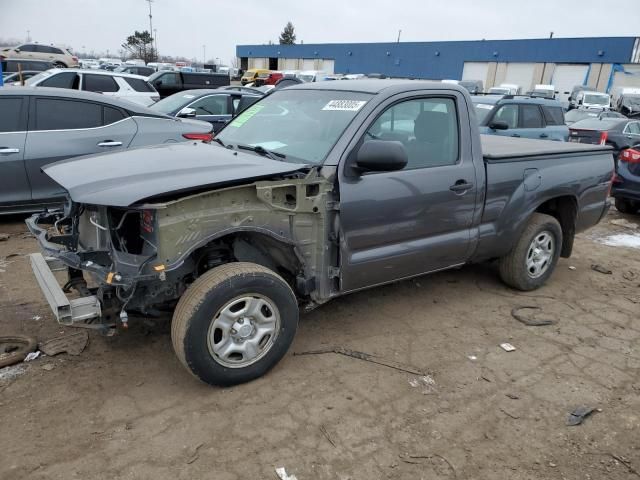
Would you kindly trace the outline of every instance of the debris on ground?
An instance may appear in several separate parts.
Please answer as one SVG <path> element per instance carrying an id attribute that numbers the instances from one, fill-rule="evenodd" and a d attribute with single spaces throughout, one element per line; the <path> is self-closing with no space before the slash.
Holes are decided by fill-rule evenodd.
<path id="1" fill-rule="evenodd" d="M 638 279 L 638 274 L 635 272 L 631 270 L 628 271 L 623 273 L 622 276 L 625 279 L 629 281 L 634 281 Z"/>
<path id="2" fill-rule="evenodd" d="M 38 350 L 39 351 L 36 351 L 28 353 L 24 359 L 24 362 L 29 362 L 35 360 L 40 357 L 40 356 L 42 352 Z"/>
<path id="3" fill-rule="evenodd" d="M 417 375 L 424 375 L 425 373 L 417 368 L 410 365 L 406 365 L 395 361 L 377 357 L 371 354 L 363 352 L 355 351 L 341 347 L 328 347 L 328 348 L 316 350 L 300 352 L 294 352 L 293 355 L 311 355 L 333 353 L 350 357 L 388 367 L 397 370 Z"/>
<path id="4" fill-rule="evenodd" d="M 335 448 L 337 448 L 337 446 L 329 434 L 324 425 L 320 425 L 319 429 L 320 429 L 321 432 L 332 446 Z"/>
<path id="5" fill-rule="evenodd" d="M 46 371 L 50 371 L 54 369 L 56 367 L 53 364 L 49 363 L 42 366 L 42 369 Z"/>
<path id="6" fill-rule="evenodd" d="M 539 307 L 535 306 L 520 306 L 512 309 L 511 314 L 515 319 L 524 324 L 528 326 L 543 326 L 552 325 L 558 322 L 554 319 L 539 319 L 535 318 L 535 312 L 540 312 L 543 310 Z M 528 314 L 522 311 L 524 310 L 529 310 Z"/>
<path id="7" fill-rule="evenodd" d="M 191 464 L 195 462 L 199 457 L 199 450 L 203 445 L 204 447 L 204 443 L 200 443 L 195 447 L 194 452 L 190 458 L 186 461 L 186 464 Z M 128 430 L 132 428 L 130 425 L 129 428 L 125 428 Z"/>
<path id="8" fill-rule="evenodd" d="M 0 337 L 0 368 L 25 361 L 27 356 L 37 348 L 37 340 L 33 337 L 19 336 L 6 336 Z"/>
<path id="9" fill-rule="evenodd" d="M 591 267 L 591 269 L 595 271 L 600 273 L 609 275 L 613 273 L 611 270 L 604 267 L 600 265 L 596 264 L 592 264 Z"/>
<path id="10" fill-rule="evenodd" d="M 500 408 L 498 409 L 506 415 L 513 419 L 520 419 L 520 416 L 512 413 L 503 408 Z"/>
<path id="11" fill-rule="evenodd" d="M 4 383 L 6 381 L 10 381 L 21 375 L 26 372 L 26 368 L 21 365 L 15 365 L 7 367 L 0 369 L 0 382 Z"/>
<path id="12" fill-rule="evenodd" d="M 438 459 L 446 464 L 453 473 L 454 477 L 457 477 L 457 472 L 454 466 L 448 459 L 441 455 L 437 454 L 413 454 L 405 453 L 399 455 L 400 460 L 406 463 L 418 465 L 423 464 L 434 459 Z"/>
<path id="13" fill-rule="evenodd" d="M 32 320 L 37 321 L 41 320 L 42 318 L 42 317 L 38 315 L 34 315 L 32 318 Z"/>
<path id="14" fill-rule="evenodd" d="M 297 480 L 297 477 L 294 475 L 287 475 L 285 467 L 277 467 L 275 470 L 277 475 L 280 480 Z"/>
<path id="15" fill-rule="evenodd" d="M 574 266 L 569 266 L 569 268 L 568 266 L 569 270 L 575 271 L 576 269 L 576 267 Z"/>
<path id="16" fill-rule="evenodd" d="M 567 419 L 566 426 L 575 426 L 579 425 L 583 422 L 585 418 L 591 415 L 597 409 L 593 407 L 582 406 L 578 407 L 570 413 Z"/>
<path id="17" fill-rule="evenodd" d="M 504 342 L 506 343 L 500 343 L 500 347 L 507 352 L 511 352 L 516 350 L 516 348 L 512 345 L 509 343 Z"/>
<path id="18" fill-rule="evenodd" d="M 631 229 L 636 229 L 638 228 L 638 224 L 630 222 L 627 220 L 623 218 L 617 218 L 619 219 L 614 219 L 609 222 L 610 223 L 614 225 L 623 227 Z"/>
<path id="19" fill-rule="evenodd" d="M 80 355 L 87 345 L 90 337 L 86 331 L 80 331 L 71 334 L 56 338 L 40 343 L 39 347 L 42 352 L 49 356 L 54 356 L 61 353 L 67 353 L 75 356 Z"/>
<path id="20" fill-rule="evenodd" d="M 416 388 L 421 387 L 422 389 L 421 393 L 424 395 L 432 394 L 436 392 L 436 383 L 434 379 L 429 375 L 426 375 L 411 379 L 410 378 L 409 383 L 411 387 Z"/>
<path id="21" fill-rule="evenodd" d="M 472 361 L 476 361 L 477 360 L 477 356 L 475 355 L 468 355 L 467 358 Z"/>
<path id="22" fill-rule="evenodd" d="M 0 241 L 6 241 L 10 238 L 10 234 L 0 233 Z"/>
<path id="23" fill-rule="evenodd" d="M 511 399 L 514 400 L 518 400 L 520 397 L 516 394 L 511 393 L 507 393 L 506 396 Z"/>

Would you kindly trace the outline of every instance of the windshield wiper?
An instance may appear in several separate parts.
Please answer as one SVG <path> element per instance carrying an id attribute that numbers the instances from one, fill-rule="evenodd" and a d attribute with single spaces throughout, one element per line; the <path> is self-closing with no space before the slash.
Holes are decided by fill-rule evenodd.
<path id="1" fill-rule="evenodd" d="M 227 145 L 224 144 L 223 141 L 218 138 L 214 137 L 212 140 L 224 147 L 227 148 L 228 148 Z"/>
<path id="2" fill-rule="evenodd" d="M 286 155 L 281 153 L 268 150 L 263 147 L 259 145 L 254 146 L 248 145 L 242 145 L 238 144 L 236 148 L 244 150 L 252 151 L 261 155 L 267 156 L 273 160 L 282 161 L 281 159 L 285 159 Z"/>

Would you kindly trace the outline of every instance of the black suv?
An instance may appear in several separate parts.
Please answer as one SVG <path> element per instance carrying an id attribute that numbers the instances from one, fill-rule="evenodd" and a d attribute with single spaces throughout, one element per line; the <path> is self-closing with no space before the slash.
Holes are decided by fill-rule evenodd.
<path id="1" fill-rule="evenodd" d="M 215 73 L 185 72 L 161 71 L 152 75 L 148 78 L 148 82 L 155 87 L 162 99 L 180 91 L 195 89 L 213 89 L 224 86 L 230 85 L 230 79 L 229 74 Z"/>

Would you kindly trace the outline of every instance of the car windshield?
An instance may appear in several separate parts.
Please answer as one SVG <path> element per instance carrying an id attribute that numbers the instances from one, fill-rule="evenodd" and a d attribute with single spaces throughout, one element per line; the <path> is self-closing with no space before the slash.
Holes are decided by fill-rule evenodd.
<path id="1" fill-rule="evenodd" d="M 315 75 L 313 74 L 299 74 L 297 77 L 304 82 L 312 82 L 314 79 Z"/>
<path id="2" fill-rule="evenodd" d="M 633 109 L 637 109 L 640 108 L 640 95 L 625 95 L 622 100 L 622 104 L 625 106 L 630 107 L 636 107 Z"/>
<path id="3" fill-rule="evenodd" d="M 154 110 L 164 114 L 170 114 L 176 111 L 189 103 L 197 98 L 196 95 L 188 93 L 178 93 L 165 98 L 155 103 L 149 107 Z"/>
<path id="4" fill-rule="evenodd" d="M 550 90 L 544 90 L 540 89 L 540 90 L 537 89 L 532 92 L 531 93 L 531 97 L 532 97 L 553 98 L 554 94 L 554 92 Z"/>
<path id="5" fill-rule="evenodd" d="M 216 137 L 228 146 L 245 146 L 260 147 L 284 156 L 283 160 L 300 163 L 321 164 L 349 124 L 372 96 L 368 94 L 359 92 L 316 90 L 296 90 L 284 89 L 276 91 L 244 111 L 226 126 Z"/>
<path id="6" fill-rule="evenodd" d="M 593 117 L 597 117 L 599 113 L 589 112 L 584 110 L 580 110 L 574 109 L 569 111 L 565 115 L 565 122 L 577 122 L 586 118 Z"/>
<path id="7" fill-rule="evenodd" d="M 27 80 L 25 83 L 26 86 L 33 86 L 40 82 L 42 80 L 43 80 L 52 75 L 52 73 L 48 71 L 44 71 Z"/>
<path id="8" fill-rule="evenodd" d="M 482 124 L 495 105 L 493 104 L 475 103 L 474 105 L 478 124 Z"/>
<path id="9" fill-rule="evenodd" d="M 605 106 L 609 105 L 609 96 L 601 94 L 585 94 L 583 103 L 590 104 L 600 105 Z"/>
<path id="10" fill-rule="evenodd" d="M 270 72 L 261 72 L 263 73 L 259 73 L 258 76 L 260 78 L 268 78 L 270 74 Z"/>

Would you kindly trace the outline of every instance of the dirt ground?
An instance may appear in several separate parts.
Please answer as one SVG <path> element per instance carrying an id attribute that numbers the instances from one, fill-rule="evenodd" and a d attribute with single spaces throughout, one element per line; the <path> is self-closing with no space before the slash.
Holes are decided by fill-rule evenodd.
<path id="1" fill-rule="evenodd" d="M 612 234 L 640 234 L 640 230 L 617 224 L 622 217 L 615 210 L 596 228 L 579 235 L 572 259 L 561 259 L 552 280 L 541 290 L 524 294 L 502 286 L 492 265 L 478 265 L 399 283 L 341 298 L 303 317 L 291 351 L 265 378 L 227 390 L 202 385 L 186 372 L 173 355 L 167 323 L 141 324 L 110 338 L 92 332 L 89 345 L 80 356 L 58 355 L 0 370 L 0 479 L 276 479 L 275 467 L 282 467 L 299 479 L 640 479 L 640 249 L 606 246 L 596 241 Z M 0 231 L 12 235 L 0 244 L 0 335 L 27 334 L 45 340 L 73 330 L 57 326 L 37 287 L 24 254 L 38 250 L 18 216 L 0 221 Z M 408 365 L 425 375 L 412 374 L 334 353 L 300 356 L 292 354 L 330 346 L 344 347 Z M 541 306 L 539 317 L 557 321 L 549 326 L 526 326 L 511 317 L 513 307 Z M 567 414 L 580 405 L 598 408 L 581 426 L 566 426 Z M 594 263 L 613 271 L 610 275 L 592 270 Z M 499 347 L 505 341 L 517 348 L 509 353 Z M 640 216 L 625 219 L 640 225 Z"/>

